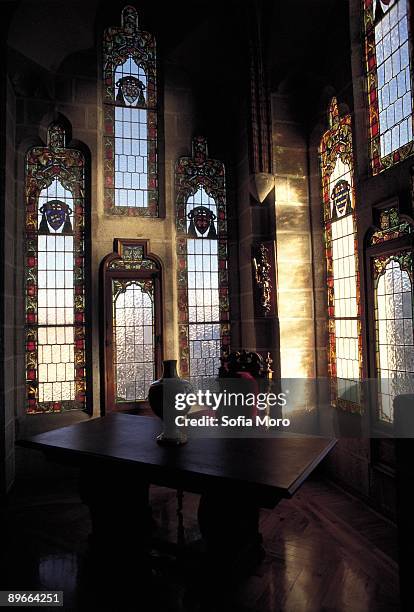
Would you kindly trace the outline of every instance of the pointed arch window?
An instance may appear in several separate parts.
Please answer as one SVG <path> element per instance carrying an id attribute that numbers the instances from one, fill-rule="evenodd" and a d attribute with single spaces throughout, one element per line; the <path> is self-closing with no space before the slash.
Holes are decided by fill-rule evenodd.
<path id="1" fill-rule="evenodd" d="M 378 379 L 378 420 L 383 423 L 391 423 L 393 419 L 393 400 L 397 395 L 414 392 L 414 321 L 413 246 L 414 227 L 411 221 L 401 216 L 397 204 L 383 209 L 379 212 L 378 229 L 373 232 L 369 242 L 368 253 L 371 260 L 371 293 L 373 297 L 375 352 L 374 368 Z"/>
<path id="2" fill-rule="evenodd" d="M 26 264 L 25 273 L 26 293 L 26 366 L 27 412 L 32 413 L 82 409 L 86 407 L 85 347 L 85 259 L 84 253 L 85 231 L 85 159 L 80 151 L 66 147 L 66 136 L 64 128 L 58 124 L 53 124 L 49 127 L 47 146 L 31 148 L 26 157 Z"/>
<path id="3" fill-rule="evenodd" d="M 332 380 L 333 404 L 354 411 L 358 410 L 360 404 L 358 384 L 362 371 L 361 333 L 360 314 L 360 295 L 357 240 L 355 213 L 354 170 L 352 140 L 351 115 L 340 117 L 336 98 L 332 98 L 329 110 L 329 129 L 323 136 L 320 147 L 320 153 L 327 267 L 329 347 L 328 352 L 329 373 Z"/>
<path id="4" fill-rule="evenodd" d="M 192 157 L 181 157 L 176 165 L 177 229 L 178 287 L 180 366 L 181 375 L 189 378 L 198 384 L 202 384 L 201 378 L 217 375 L 220 362 L 221 348 L 230 344 L 227 261 L 227 243 L 225 173 L 223 162 L 208 158 L 207 143 L 203 137 L 195 137 L 193 141 Z"/>
<path id="5" fill-rule="evenodd" d="M 138 26 L 138 15 L 135 7 L 127 6 L 122 12 L 121 27 L 110 27 L 105 31 L 103 44 L 104 86 L 103 92 L 104 110 L 104 157 L 105 209 L 112 214 L 151 216 L 158 216 L 157 139 L 156 47 L 154 38 L 150 33 L 140 30 Z"/>
<path id="6" fill-rule="evenodd" d="M 412 66 L 410 36 L 410 11 L 409 0 L 364 0 L 365 41 L 367 68 L 372 167 L 375 174 L 406 158 L 414 152 L 413 133 L 413 109 Z"/>

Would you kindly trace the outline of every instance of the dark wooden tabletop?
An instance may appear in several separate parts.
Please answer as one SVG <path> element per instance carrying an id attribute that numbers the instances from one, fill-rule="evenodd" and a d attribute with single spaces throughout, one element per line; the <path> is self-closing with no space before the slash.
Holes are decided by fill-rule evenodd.
<path id="1" fill-rule="evenodd" d="M 19 445 L 40 450 L 53 458 L 68 461 L 74 464 L 95 463 L 102 470 L 107 463 L 133 466 L 138 476 L 152 483 L 202 493 L 212 490 L 216 491 L 221 488 L 227 492 L 232 490 L 255 496 L 260 506 L 272 508 L 281 497 L 291 497 L 307 477 L 313 471 L 335 444 L 335 440 L 317 437 L 288 437 L 247 439 L 223 438 L 191 438 L 186 445 L 175 448 L 157 445 L 155 437 L 163 429 L 159 419 L 123 414 L 114 414 L 62 428 L 17 441 Z"/>

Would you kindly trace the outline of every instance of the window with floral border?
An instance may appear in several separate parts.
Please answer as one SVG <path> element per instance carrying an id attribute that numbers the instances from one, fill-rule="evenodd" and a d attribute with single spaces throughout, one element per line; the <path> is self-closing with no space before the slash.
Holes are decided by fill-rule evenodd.
<path id="1" fill-rule="evenodd" d="M 102 381 L 105 392 L 105 412 L 136 409 L 147 398 L 149 386 L 160 375 L 162 355 L 162 265 L 156 256 L 148 252 L 148 241 L 139 239 L 115 239 L 114 244 L 114 252 L 104 258 L 101 268 L 101 284 L 103 292 L 102 342 L 103 348 Z"/>
<path id="2" fill-rule="evenodd" d="M 322 182 L 327 271 L 328 299 L 328 320 L 329 340 L 328 355 L 329 373 L 332 383 L 332 397 L 334 405 L 353 411 L 360 411 L 359 383 L 362 373 L 362 348 L 360 312 L 360 281 L 358 263 L 358 252 L 355 213 L 354 168 L 352 138 L 351 115 L 340 117 L 336 98 L 332 98 L 328 115 L 330 128 L 323 136 L 319 151 Z"/>
<path id="3" fill-rule="evenodd" d="M 367 80 L 372 168 L 375 175 L 414 153 L 413 133 L 412 66 L 412 52 L 410 40 L 410 13 L 409 0 L 363 0 L 365 32 L 365 45 L 367 68 Z"/>
<path id="4" fill-rule="evenodd" d="M 25 278 L 26 316 L 26 369 L 27 413 L 54 412 L 86 408 L 85 343 L 85 159 L 80 151 L 66 147 L 66 136 L 64 128 L 57 123 L 49 126 L 47 147 L 33 147 L 26 156 L 26 211 L 25 234 L 26 258 Z"/>
<path id="5" fill-rule="evenodd" d="M 154 38 L 150 33 L 140 30 L 138 26 L 138 15 L 135 7 L 127 6 L 122 10 L 121 27 L 110 27 L 104 32 L 103 49 L 103 59 L 104 145 L 104 168 L 105 210 L 113 214 L 121 215 L 158 216 L 157 134 L 156 46 Z"/>
<path id="6" fill-rule="evenodd" d="M 228 292 L 225 174 L 223 162 L 208 158 L 207 143 L 203 137 L 195 137 L 193 141 L 193 157 L 183 157 L 178 160 L 175 173 L 177 206 L 176 211 L 177 235 L 179 337 L 181 375 L 202 386 L 202 378 L 216 376 L 220 363 L 221 349 L 230 345 Z"/>
<path id="7" fill-rule="evenodd" d="M 377 418 L 382 423 L 393 423 L 393 402 L 396 395 L 414 392 L 414 332 L 413 323 L 414 319 L 413 268 L 413 244 L 414 228 L 411 221 L 400 215 L 397 205 L 392 205 L 379 211 L 378 227 L 371 235 L 368 246 L 368 252 L 370 259 L 371 276 L 370 280 L 374 314 L 373 333 L 375 340 L 375 368 L 378 384 Z"/>

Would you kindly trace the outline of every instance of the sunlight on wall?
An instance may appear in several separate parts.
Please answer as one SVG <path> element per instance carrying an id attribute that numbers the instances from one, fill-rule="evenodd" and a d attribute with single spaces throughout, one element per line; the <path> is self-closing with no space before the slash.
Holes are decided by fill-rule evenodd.
<path id="1" fill-rule="evenodd" d="M 306 144 L 297 125 L 289 115 L 289 104 L 286 104 L 286 96 L 274 94 L 272 102 L 273 120 L 274 167 L 276 196 L 276 232 L 277 294 L 280 331 L 281 371 L 282 378 L 307 378 L 315 376 L 315 346 L 311 234 L 307 181 L 307 161 Z"/>
<path id="2" fill-rule="evenodd" d="M 278 279 L 278 304 L 280 328 L 281 362 L 281 373 L 283 378 L 304 378 L 313 376 L 315 367 L 314 354 L 313 292 L 312 288 L 311 249 L 309 223 L 309 213 L 307 202 L 303 200 L 303 193 L 290 184 L 291 180 L 287 178 L 277 182 L 276 218 L 277 232 L 276 240 Z"/>

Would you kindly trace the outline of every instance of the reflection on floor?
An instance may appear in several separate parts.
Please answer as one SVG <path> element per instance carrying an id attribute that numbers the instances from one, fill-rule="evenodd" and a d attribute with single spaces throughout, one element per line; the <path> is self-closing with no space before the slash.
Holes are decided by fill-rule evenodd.
<path id="1" fill-rule="evenodd" d="M 0 589 L 64 590 L 64 609 L 83 610 L 123 610 L 203 611 L 249 612 L 304 611 L 361 612 L 398 610 L 398 576 L 396 560 L 396 531 L 394 526 L 374 513 L 363 504 L 322 481 L 308 480 L 293 500 L 283 502 L 273 511 L 262 511 L 261 525 L 266 553 L 266 559 L 250 578 L 230 587 L 227 593 L 219 594 L 214 567 L 201 578 L 204 587 L 202 596 L 188 578 L 191 574 L 178 568 L 176 561 L 166 555 L 155 557 L 150 581 L 137 572 L 136 583 L 126 605 L 108 604 L 105 594 L 110 585 L 94 573 L 88 553 L 88 534 L 90 525 L 87 508 L 80 503 L 74 474 L 65 472 L 62 480 L 21 481 L 14 490 L 3 513 L 1 524 L 6 526 L 1 548 Z M 160 536 L 175 540 L 177 533 L 176 498 L 174 490 L 153 487 L 151 494 L 153 513 Z M 197 495 L 184 494 L 184 536 L 187 544 L 199 537 L 196 520 Z"/>

